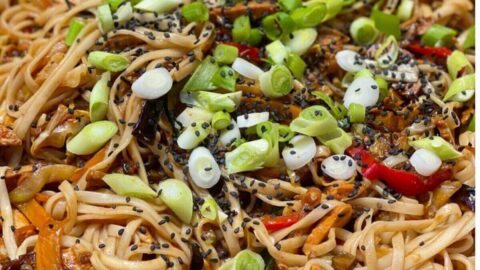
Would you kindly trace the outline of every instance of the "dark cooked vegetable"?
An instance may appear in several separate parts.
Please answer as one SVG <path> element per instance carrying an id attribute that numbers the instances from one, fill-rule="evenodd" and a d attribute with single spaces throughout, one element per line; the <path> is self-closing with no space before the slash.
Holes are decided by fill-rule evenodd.
<path id="1" fill-rule="evenodd" d="M 204 262 L 203 258 L 202 253 L 198 244 L 197 243 L 193 243 L 192 246 L 192 258 L 190 266 L 190 270 L 203 270 L 204 268 Z"/>
<path id="2" fill-rule="evenodd" d="M 332 258 L 332 265 L 335 270 L 351 270 L 354 268 L 356 261 L 355 257 L 353 255 L 346 253 L 339 253 Z"/>
<path id="3" fill-rule="evenodd" d="M 133 134 L 139 139 L 147 143 L 151 144 L 155 138 L 155 134 L 157 129 L 159 119 L 163 111 L 162 101 L 163 103 L 164 98 L 159 98 L 161 99 L 149 100 L 145 101 L 143 105 L 141 113 L 138 121 L 134 127 Z"/>
<path id="4" fill-rule="evenodd" d="M 463 203 L 469 208 L 473 211 L 475 211 L 475 188 L 466 185 L 462 185 L 461 189 L 454 195 L 453 200 L 459 203 Z"/>

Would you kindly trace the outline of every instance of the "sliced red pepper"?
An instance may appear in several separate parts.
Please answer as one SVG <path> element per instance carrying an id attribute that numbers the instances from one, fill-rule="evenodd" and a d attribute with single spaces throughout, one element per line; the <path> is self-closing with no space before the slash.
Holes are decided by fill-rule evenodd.
<path id="1" fill-rule="evenodd" d="M 439 186 L 442 182 L 449 180 L 451 180 L 453 176 L 453 172 L 451 168 L 445 168 L 439 170 L 432 175 L 428 177 L 425 183 L 427 190 L 432 190 Z"/>
<path id="2" fill-rule="evenodd" d="M 440 57 L 447 57 L 453 52 L 449 49 L 444 47 L 437 47 L 421 46 L 418 44 L 408 44 L 406 48 L 411 52 L 423 55 L 432 55 Z"/>
<path id="3" fill-rule="evenodd" d="M 258 63 L 260 60 L 260 53 L 258 48 L 233 42 L 226 42 L 226 44 L 233 46 L 238 48 L 239 52 L 239 56 L 248 60 L 252 62 Z"/>
<path id="4" fill-rule="evenodd" d="M 426 187 L 424 183 L 420 177 L 416 174 L 405 171 L 393 169 L 386 166 L 377 162 L 373 164 L 364 170 L 364 176 L 370 179 L 378 179 L 383 181 L 391 188 L 397 192 L 407 196 L 413 196 L 427 192 Z"/>
<path id="5" fill-rule="evenodd" d="M 372 180 L 378 179 L 383 181 L 391 188 L 397 192 L 407 196 L 415 196 L 435 189 L 438 185 L 447 180 L 451 179 L 452 175 L 451 169 L 442 169 L 430 176 L 425 178 L 413 173 L 401 170 L 393 169 L 382 164 L 376 161 L 374 157 L 369 152 L 358 147 L 351 147 L 347 149 L 347 153 L 357 160 L 361 160 L 365 166 L 362 170 L 362 174 L 369 179 Z"/>
<path id="6" fill-rule="evenodd" d="M 268 231 L 274 231 L 282 229 L 290 226 L 296 223 L 300 219 L 300 215 L 297 211 L 293 213 L 288 215 L 279 216 L 275 217 L 267 216 L 262 217 L 261 220 L 265 226 Z"/>

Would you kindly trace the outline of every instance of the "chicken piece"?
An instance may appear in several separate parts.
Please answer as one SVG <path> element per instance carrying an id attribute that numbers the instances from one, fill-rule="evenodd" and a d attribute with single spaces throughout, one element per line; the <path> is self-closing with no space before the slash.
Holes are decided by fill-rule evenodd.
<path id="1" fill-rule="evenodd" d="M 21 139 L 17 136 L 15 132 L 9 128 L 3 125 L 0 125 L 0 146 L 18 146 L 22 145 L 22 143 Z"/>
<path id="2" fill-rule="evenodd" d="M 94 270 L 94 268 L 90 262 L 91 253 L 83 248 L 77 245 L 77 246 L 70 247 L 62 250 L 62 263 L 63 269 L 68 270 Z"/>

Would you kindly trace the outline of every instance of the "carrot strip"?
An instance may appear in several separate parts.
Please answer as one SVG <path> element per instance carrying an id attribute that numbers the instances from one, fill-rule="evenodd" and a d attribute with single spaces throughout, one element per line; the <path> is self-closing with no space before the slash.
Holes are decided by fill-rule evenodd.
<path id="1" fill-rule="evenodd" d="M 17 207 L 27 218 L 30 222 L 38 228 L 42 228 L 44 224 L 48 222 L 50 218 L 49 216 L 44 209 L 35 199 L 32 199 L 27 202 L 17 205 Z"/>
<path id="2" fill-rule="evenodd" d="M 104 160 L 106 149 L 108 148 L 104 147 L 99 151 L 89 160 L 87 162 L 84 167 L 77 169 L 71 178 L 71 181 L 75 183 L 76 182 L 80 180 L 80 179 L 87 170 Z"/>

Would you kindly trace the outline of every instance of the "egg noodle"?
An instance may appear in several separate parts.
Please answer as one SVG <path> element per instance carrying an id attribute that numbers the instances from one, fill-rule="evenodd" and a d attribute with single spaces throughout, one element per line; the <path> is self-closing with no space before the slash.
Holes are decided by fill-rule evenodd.
<path id="1" fill-rule="evenodd" d="M 192 74 L 202 68 L 219 44 L 229 44 L 238 48 L 242 57 L 265 71 L 275 65 L 266 35 L 254 46 L 232 39 L 238 16 L 250 18 L 252 27 L 268 33 L 268 27 L 260 25 L 264 17 L 282 10 L 280 3 L 295 2 L 306 5 L 316 1 L 330 5 L 337 0 L 287 1 L 203 1 L 209 12 L 209 20 L 187 22 L 182 11 L 191 1 L 165 1 L 176 4 L 164 12 L 141 11 L 135 8 L 139 1 L 132 1 L 133 12 L 129 21 L 106 32 L 100 25 L 98 6 L 116 1 L 90 0 L 0 0 L 0 210 L 1 214 L 0 269 L 235 269 L 261 269 L 370 269 L 474 269 L 474 246 L 475 130 L 468 127 L 474 114 L 474 98 L 445 98 L 454 82 L 474 73 L 474 46 L 463 46 L 474 23 L 474 2 L 469 0 L 339 1 L 341 9 L 331 18 L 313 27 L 317 34 L 306 52 L 299 53 L 307 65 L 302 77 L 294 76 L 289 93 L 278 96 L 265 95 L 262 76 L 254 80 L 233 65 L 236 74 L 235 91 L 243 91 L 234 110 L 208 108 L 193 104 L 205 111 L 227 111 L 240 126 L 241 134 L 231 143 L 222 143 L 220 137 L 226 129 L 208 129 L 209 135 L 199 143 L 211 152 L 218 167 L 219 179 L 210 188 L 202 188 L 190 170 L 189 155 L 194 147 L 186 149 L 179 144 L 185 128 L 178 117 L 185 107 L 181 94 Z M 92 64 L 89 55 L 95 50 L 125 56 L 129 63 L 123 70 L 111 72 L 105 118 L 116 126 L 116 132 L 92 152 L 79 154 L 68 151 L 68 143 L 91 123 L 92 90 L 100 79 L 102 69 Z M 264 160 L 249 169 L 232 171 L 229 154 L 261 138 L 251 127 L 263 121 L 250 124 L 256 112 L 268 112 L 274 126 L 281 124 L 314 142 L 314 148 L 304 149 L 293 141 L 277 143 L 277 159 L 272 167 Z M 389 35 L 380 28 L 373 41 L 363 45 L 353 35 L 351 25 L 359 17 L 374 17 L 375 11 L 393 18 L 404 2 L 413 4 L 411 12 L 400 24 L 401 30 L 394 58 L 386 48 L 391 64 L 384 68 L 379 54 Z M 338 143 L 314 131 L 295 130 L 295 121 L 302 119 L 313 125 L 303 114 L 308 107 L 320 105 L 328 109 L 337 129 L 351 141 L 338 151 Z M 131 86 L 145 71 L 166 68 L 173 81 L 173 88 L 157 99 L 145 99 Z M 167 179 L 177 179 L 188 185 L 193 203 L 193 212 L 188 223 L 164 197 L 169 191 L 161 185 Z M 364 104 L 364 119 L 356 122 L 348 99 L 360 103 L 367 99 L 348 92 L 357 82 L 361 94 L 367 83 L 379 81 L 386 82 L 385 92 L 371 104 Z M 157 193 L 154 198 L 119 192 L 103 178 L 112 173 L 131 175 Z M 423 37 L 436 25 L 454 28 L 457 33 L 439 46 L 427 46 Z M 345 67 L 348 57 L 339 58 L 341 50 L 348 50 L 370 75 L 362 77 Z M 422 139 L 435 138 L 456 154 L 442 159 L 442 153 L 427 147 Z M 459 51 L 467 62 L 452 76 L 446 60 Z M 421 147 L 441 163 L 429 175 L 421 173 L 435 163 L 424 156 L 420 165 L 414 160 Z M 295 168 L 291 166 L 287 157 L 295 151 L 314 156 Z M 261 255 L 261 263 L 242 264 L 239 254 L 246 249 Z M 84 25 L 70 46 L 65 41 L 75 17 Z M 350 113 L 337 118 L 334 110 L 342 103 Z M 261 157 L 259 153 L 241 158 L 241 166 Z M 418 186 L 437 179 L 436 183 L 419 193 Z M 384 168 L 372 178 L 374 166 Z M 344 169 L 347 177 L 335 176 Z M 422 179 L 416 186 L 409 179 Z M 353 169 L 344 164 L 354 160 Z M 249 126 L 241 126 L 242 116 Z M 114 12 L 114 23 L 121 16 Z M 102 140 L 98 133 L 92 140 Z"/>

